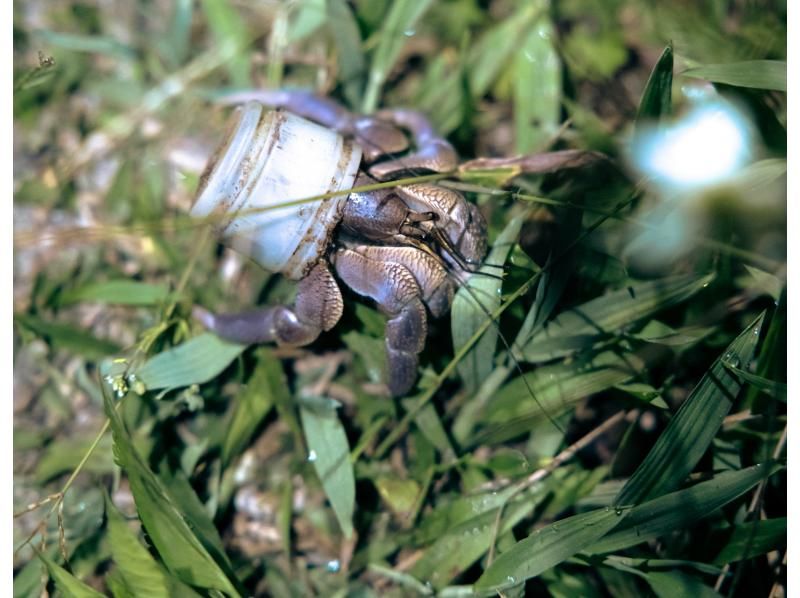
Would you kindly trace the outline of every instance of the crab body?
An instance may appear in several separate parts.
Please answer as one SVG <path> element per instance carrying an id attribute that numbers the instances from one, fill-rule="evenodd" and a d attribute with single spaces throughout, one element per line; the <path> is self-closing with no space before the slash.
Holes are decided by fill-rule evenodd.
<path id="1" fill-rule="evenodd" d="M 244 343 L 271 342 L 293 346 L 306 345 L 334 326 L 344 310 L 340 283 L 374 302 L 388 316 L 386 335 L 389 389 L 394 396 L 407 393 L 417 378 L 418 354 L 425 345 L 428 312 L 436 318 L 449 310 L 455 288 L 481 263 L 486 251 L 486 224 L 480 212 L 457 191 L 433 184 L 397 185 L 370 191 L 358 190 L 363 186 L 396 179 L 406 174 L 453 171 L 458 159 L 450 144 L 437 136 L 424 116 L 409 110 L 382 111 L 373 117 L 353 115 L 332 101 L 302 92 L 266 91 L 229 99 L 236 103 L 246 102 L 237 112 L 227 136 L 205 169 L 192 213 L 201 216 L 222 211 L 218 232 L 224 242 L 266 268 L 298 281 L 298 291 L 294 306 L 273 306 L 235 314 L 214 314 L 197 307 L 194 316 L 221 337 Z"/>

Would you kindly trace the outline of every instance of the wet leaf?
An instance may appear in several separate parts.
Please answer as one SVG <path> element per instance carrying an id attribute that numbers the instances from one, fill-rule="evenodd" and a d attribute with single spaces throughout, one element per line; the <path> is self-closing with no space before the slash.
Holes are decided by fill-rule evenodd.
<path id="1" fill-rule="evenodd" d="M 699 341 L 711 334 L 715 329 L 712 327 L 686 327 L 679 329 L 674 329 L 657 320 L 652 320 L 646 324 L 642 330 L 632 335 L 635 338 L 657 344 L 661 344 L 671 346 L 680 346 L 694 343 Z"/>
<path id="2" fill-rule="evenodd" d="M 227 342 L 210 333 L 204 333 L 178 346 L 163 352 L 151 358 L 140 368 L 134 372 L 138 379 L 142 381 L 149 390 L 168 388 L 168 389 L 204 383 L 212 379 L 225 370 L 236 357 L 244 350 L 246 346 Z"/>
<path id="3" fill-rule="evenodd" d="M 333 509 L 345 537 L 350 538 L 353 533 L 352 518 L 355 506 L 355 479 L 349 453 L 350 449 L 344 429 L 334 408 L 320 405 L 316 408 L 301 407 L 300 412 L 302 425 L 309 452 L 308 459 L 315 469 Z"/>
<path id="4" fill-rule="evenodd" d="M 456 293 L 451 310 L 451 321 L 454 350 L 459 351 L 500 305 L 500 293 L 502 285 L 502 279 L 476 274 Z M 474 391 L 493 369 L 493 359 L 498 337 L 497 327 L 490 327 L 473 346 L 458 365 L 458 371 L 468 391 Z M 524 217 L 513 218 L 497 238 L 479 273 L 497 276 L 501 269 L 493 266 L 505 264 L 513 246 L 517 242 Z"/>
<path id="5" fill-rule="evenodd" d="M 624 520 L 622 512 L 618 513 L 614 509 L 606 508 L 572 516 L 553 523 L 535 531 L 527 538 L 517 543 L 497 558 L 486 570 L 475 584 L 475 589 L 479 591 L 492 590 L 501 591 L 540 574 L 586 548 Z"/>
<path id="6" fill-rule="evenodd" d="M 645 577 L 658 598 L 672 598 L 676 596 L 691 596 L 694 598 L 710 598 L 721 597 L 721 595 L 715 591 L 709 586 L 705 585 L 698 577 L 690 575 L 678 570 L 673 571 L 652 571 L 647 573 Z"/>
<path id="7" fill-rule="evenodd" d="M 781 466 L 756 465 L 741 470 L 722 472 L 712 479 L 643 503 L 631 509 L 629 514 L 619 527 L 585 549 L 589 553 L 599 553 L 616 552 L 682 529 L 700 519 L 712 515 L 714 511 L 742 495 L 764 478 L 779 470 Z"/>
<path id="8" fill-rule="evenodd" d="M 756 347 L 764 317 L 763 313 L 734 340 L 721 357 L 717 359 L 677 412 L 646 457 L 623 488 L 615 501 L 616 505 L 635 505 L 649 498 L 654 498 L 676 488 L 693 469 L 712 441 L 738 394 L 741 384 L 736 376 L 725 367 L 723 361 L 736 365 L 749 363 Z"/>
<path id="9" fill-rule="evenodd" d="M 114 443 L 115 459 L 127 475 L 138 513 L 151 541 L 169 571 L 179 579 L 190 585 L 223 591 L 233 596 L 239 596 L 238 592 L 193 532 L 181 511 L 171 498 L 158 477 L 153 473 L 134 447 L 118 412 L 109 397 L 105 396 L 105 409 L 110 420 Z"/>
<path id="10" fill-rule="evenodd" d="M 601 337 L 618 331 L 667 307 L 685 300 L 707 286 L 715 277 L 711 275 L 683 275 L 652 281 L 639 283 L 615 291 L 559 314 L 541 330 L 532 336 L 523 349 L 523 356 L 528 361 L 536 363 L 564 356 L 588 346 L 588 341 L 593 337 Z"/>
<path id="11" fill-rule="evenodd" d="M 728 85 L 766 90 L 787 91 L 787 65 L 785 61 L 767 60 L 753 60 L 748 61 L 718 64 L 709 64 L 683 71 L 681 75 L 688 77 L 700 78 L 715 83 L 720 83 Z"/>

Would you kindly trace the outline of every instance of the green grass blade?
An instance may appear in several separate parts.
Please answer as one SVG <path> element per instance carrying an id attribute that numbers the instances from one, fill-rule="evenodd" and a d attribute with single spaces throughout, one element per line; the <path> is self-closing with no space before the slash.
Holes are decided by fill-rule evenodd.
<path id="1" fill-rule="evenodd" d="M 300 412 L 302 425 L 309 452 L 309 461 L 313 464 L 346 539 L 352 537 L 353 531 L 352 519 L 355 506 L 355 481 L 353 469 L 349 454 L 350 450 L 346 434 L 335 409 L 331 406 L 316 405 L 312 408 L 301 407 Z"/>
<path id="2" fill-rule="evenodd" d="M 207 382 L 220 374 L 247 346 L 227 342 L 210 333 L 204 333 L 176 347 L 163 352 L 150 359 L 134 373 L 144 383 L 148 390 L 168 388 L 169 389 Z"/>
<path id="3" fill-rule="evenodd" d="M 671 277 L 637 284 L 615 291 L 559 314 L 542 329 L 533 335 L 523 349 L 522 354 L 526 361 L 536 363 L 562 357 L 590 345 L 590 338 L 614 333 L 635 322 L 651 315 L 662 309 L 685 300 L 707 286 L 714 278 L 713 274 L 701 276 L 691 274 Z"/>
<path id="4" fill-rule="evenodd" d="M 544 149 L 549 141 L 557 132 L 561 111 L 561 63 L 553 43 L 555 34 L 553 25 L 543 14 L 531 29 L 518 51 L 513 63 L 513 89 L 515 133 L 515 148 L 517 153 L 527 153 Z"/>
<path id="5" fill-rule="evenodd" d="M 687 398 L 643 461 L 620 492 L 615 501 L 616 505 L 634 505 L 666 493 L 680 485 L 698 462 L 712 441 L 734 401 L 741 387 L 740 380 L 725 367 L 724 362 L 746 366 L 752 358 L 759 336 L 764 317 L 763 313 L 739 335 L 716 361 Z"/>
<path id="6" fill-rule="evenodd" d="M 120 352 L 120 347 L 113 342 L 98 338 L 89 332 L 67 323 L 47 321 L 35 315 L 23 314 L 14 314 L 14 322 L 44 338 L 53 345 L 83 356 L 90 359 L 101 358 Z"/>
<path id="7" fill-rule="evenodd" d="M 339 70 L 339 79 L 342 83 L 344 95 L 351 108 L 355 109 L 359 106 L 364 87 L 364 77 L 366 70 L 366 62 L 362 47 L 362 42 L 357 22 L 345 0 L 327 0 L 328 28 L 337 50 L 337 62 Z"/>
<path id="8" fill-rule="evenodd" d="M 180 580 L 190 585 L 222 591 L 237 597 L 239 593 L 199 540 L 157 476 L 153 473 L 134 447 L 129 434 L 111 399 L 107 394 L 104 398 L 106 412 L 110 420 L 113 438 L 115 459 L 127 474 L 132 494 L 141 520 L 153 544 L 168 570 Z"/>
<path id="9" fill-rule="evenodd" d="M 38 553 L 39 557 L 45 565 L 51 578 L 55 583 L 56 587 L 68 598 L 104 598 L 104 595 L 98 592 L 74 576 L 42 553 Z"/>
<path id="10" fill-rule="evenodd" d="M 241 49 L 243 43 L 250 39 L 245 21 L 227 0 L 202 0 L 202 7 L 205 14 L 206 21 L 218 45 L 227 50 L 234 50 L 231 56 L 227 59 L 225 64 L 233 84 L 238 87 L 246 87 L 250 85 L 250 67 L 248 57 Z"/>
<path id="11" fill-rule="evenodd" d="M 650 75 L 641 99 L 636 118 L 636 124 L 637 130 L 643 122 L 660 120 L 671 113 L 671 102 L 673 71 L 673 51 L 671 43 L 665 48 Z"/>
<path id="12" fill-rule="evenodd" d="M 476 583 L 474 588 L 478 591 L 493 590 L 499 592 L 540 574 L 586 548 L 624 520 L 623 513 L 610 508 L 604 508 L 572 516 L 556 522 L 535 531 L 527 538 L 519 542 L 503 553 L 490 565 Z"/>
<path id="13" fill-rule="evenodd" d="M 780 466 L 756 465 L 742 470 L 722 472 L 712 479 L 643 503 L 633 508 L 620 526 L 587 548 L 586 552 L 592 554 L 616 552 L 662 536 L 683 528 L 702 518 L 710 515 L 717 509 L 734 500 L 746 492 L 764 478 L 779 470 Z"/>
<path id="14" fill-rule="evenodd" d="M 720 64 L 709 64 L 684 71 L 680 74 L 687 77 L 700 78 L 715 83 L 720 83 L 734 86 L 787 92 L 787 63 L 783 61 L 769 60 L 754 60 L 748 61 Z"/>
<path id="15" fill-rule="evenodd" d="M 113 280 L 105 282 L 90 283 L 66 292 L 59 297 L 59 305 L 67 305 L 82 301 L 89 301 L 123 305 L 138 306 L 157 305 L 169 297 L 170 292 L 168 284 L 147 283 L 128 280 Z"/>
<path id="16" fill-rule="evenodd" d="M 258 427 L 275 404 L 277 395 L 283 395 L 277 400 L 289 401 L 290 397 L 281 363 L 269 350 L 258 351 L 258 363 L 244 390 L 239 396 L 228 424 L 225 428 L 225 436 L 222 446 L 222 464 L 227 464 L 244 449 Z"/>
<path id="17" fill-rule="evenodd" d="M 128 525 L 125 519 L 106 495 L 106 514 L 109 544 L 112 558 L 127 587 L 134 588 L 143 595 L 150 596 L 154 598 L 170 598 L 169 582 L 165 573 L 149 552 L 140 542 L 137 536 Z"/>
<path id="18" fill-rule="evenodd" d="M 472 276 L 466 285 L 459 289 L 455 296 L 451 309 L 451 323 L 454 349 L 456 353 L 473 335 L 500 304 L 501 279 L 476 274 Z M 458 365 L 458 371 L 467 389 L 472 393 L 493 370 L 493 359 L 498 337 L 497 327 L 490 327 Z M 511 220 L 498 237 L 486 260 L 487 264 L 497 265 L 504 264 L 519 236 L 524 217 L 520 216 Z M 501 270 L 490 266 L 482 266 L 479 273 L 496 275 Z"/>
<path id="19" fill-rule="evenodd" d="M 751 521 L 734 526 L 727 542 L 714 559 L 714 563 L 720 565 L 747 559 L 775 550 L 786 547 L 787 527 L 787 521 L 785 517 Z"/>
<path id="20" fill-rule="evenodd" d="M 431 0 L 394 0 L 379 33 L 379 41 L 372 58 L 369 76 L 362 105 L 362 113 L 371 113 L 376 109 L 381 89 L 407 39 L 407 35 L 412 31 L 417 21 L 431 4 Z"/>

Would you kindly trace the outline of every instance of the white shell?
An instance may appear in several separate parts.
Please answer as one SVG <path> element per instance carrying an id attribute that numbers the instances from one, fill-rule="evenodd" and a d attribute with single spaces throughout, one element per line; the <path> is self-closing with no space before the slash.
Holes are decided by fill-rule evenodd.
<path id="1" fill-rule="evenodd" d="M 254 101 L 238 109 L 231 123 L 228 136 L 211 159 L 201 180 L 192 215 L 205 216 L 215 213 L 230 214 L 232 218 L 222 218 L 217 227 L 224 243 L 250 257 L 267 270 L 282 273 L 293 280 L 302 278 L 327 249 L 334 228 L 338 224 L 347 195 L 289 205 L 283 204 L 353 187 L 363 152 L 358 145 L 333 131 L 287 112 L 269 110 Z"/>

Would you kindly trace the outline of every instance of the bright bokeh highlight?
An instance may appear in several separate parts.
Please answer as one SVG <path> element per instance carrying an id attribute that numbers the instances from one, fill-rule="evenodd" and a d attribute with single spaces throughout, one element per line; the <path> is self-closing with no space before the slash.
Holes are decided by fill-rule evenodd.
<path id="1" fill-rule="evenodd" d="M 636 168 L 643 174 L 653 178 L 658 185 L 677 190 L 694 190 L 719 183 L 737 174 L 751 159 L 750 127 L 744 115 L 729 103 L 717 100 L 712 102 L 705 102 L 693 108 L 673 124 L 662 128 L 647 130 L 636 137 L 631 148 L 631 159 Z"/>

